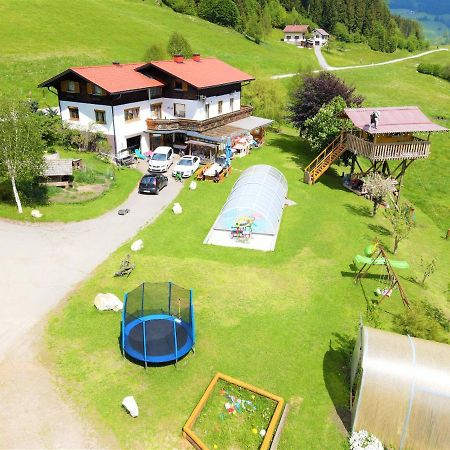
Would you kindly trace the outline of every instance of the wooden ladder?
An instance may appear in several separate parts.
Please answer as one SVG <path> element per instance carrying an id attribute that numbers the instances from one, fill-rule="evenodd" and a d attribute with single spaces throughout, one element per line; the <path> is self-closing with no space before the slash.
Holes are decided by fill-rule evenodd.
<path id="1" fill-rule="evenodd" d="M 308 184 L 314 184 L 321 175 L 342 155 L 346 148 L 345 141 L 345 136 L 342 132 L 305 168 L 304 175 L 304 182 Z"/>

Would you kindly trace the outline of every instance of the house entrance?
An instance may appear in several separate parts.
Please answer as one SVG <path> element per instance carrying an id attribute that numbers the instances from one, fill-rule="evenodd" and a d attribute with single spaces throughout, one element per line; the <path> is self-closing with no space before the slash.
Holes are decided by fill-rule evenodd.
<path id="1" fill-rule="evenodd" d="M 140 148 L 141 140 L 141 135 L 137 135 L 139 136 L 134 136 L 126 139 L 126 145 L 127 149 L 131 149 L 133 150 L 139 148 Z"/>

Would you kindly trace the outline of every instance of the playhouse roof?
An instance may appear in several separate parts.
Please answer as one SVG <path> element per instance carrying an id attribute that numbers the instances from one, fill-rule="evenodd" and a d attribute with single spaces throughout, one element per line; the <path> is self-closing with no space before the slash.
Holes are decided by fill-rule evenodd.
<path id="1" fill-rule="evenodd" d="M 309 28 L 309 25 L 287 25 L 283 30 L 283 32 L 288 33 L 304 33 L 308 32 Z"/>
<path id="2" fill-rule="evenodd" d="M 353 359 L 351 376 L 352 382 L 358 378 L 358 365 L 362 369 L 359 389 L 352 409 L 353 429 L 358 430 L 364 429 L 372 433 L 384 442 L 396 448 L 420 449 L 427 448 L 446 448 L 450 440 L 450 431 L 448 425 L 448 419 L 450 415 L 450 349 L 449 345 L 402 335 L 363 326 Z"/>
<path id="3" fill-rule="evenodd" d="M 430 121 L 420 109 L 416 106 L 404 106 L 402 107 L 383 107 L 361 108 L 345 108 L 345 113 L 356 127 L 371 134 L 409 133 L 416 132 L 431 132 L 448 131 L 448 129 Z M 378 124 L 376 129 L 370 127 L 370 115 L 375 111 L 380 113 Z"/>
<path id="4" fill-rule="evenodd" d="M 154 66 L 165 72 L 186 82 L 197 88 L 204 88 L 229 84 L 238 83 L 254 80 L 254 77 L 216 58 L 198 58 L 198 60 L 183 58 L 178 62 L 175 60 L 153 61 L 141 67 L 139 70 L 148 67 Z"/>

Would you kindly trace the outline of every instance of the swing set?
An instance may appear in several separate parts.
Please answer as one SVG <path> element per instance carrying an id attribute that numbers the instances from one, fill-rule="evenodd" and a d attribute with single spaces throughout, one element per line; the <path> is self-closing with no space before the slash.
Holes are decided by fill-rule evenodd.
<path id="1" fill-rule="evenodd" d="M 372 261 L 365 263 L 357 273 L 354 279 L 355 283 L 367 274 L 373 265 L 383 265 L 386 269 L 386 271 L 380 275 L 379 281 L 382 287 L 376 288 L 375 293 L 382 296 L 378 303 L 380 303 L 387 297 L 391 296 L 395 288 L 398 288 L 404 306 L 410 308 L 410 304 L 403 288 L 400 283 L 399 279 L 393 268 L 383 247 L 377 242 L 373 249 L 378 249 L 376 256 L 371 255 Z M 379 261 L 383 261 L 383 264 L 380 264 Z"/>

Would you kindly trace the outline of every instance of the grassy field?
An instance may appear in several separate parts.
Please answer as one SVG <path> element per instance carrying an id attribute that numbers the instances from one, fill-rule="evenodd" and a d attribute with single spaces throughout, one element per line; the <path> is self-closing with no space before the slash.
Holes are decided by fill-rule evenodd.
<path id="1" fill-rule="evenodd" d="M 284 211 L 276 251 L 271 253 L 202 245 L 203 240 L 221 208 L 240 170 L 233 170 L 232 178 L 221 184 L 201 183 L 196 191 L 184 189 L 177 199 L 183 207 L 183 214 L 175 217 L 169 209 L 153 224 L 138 234 L 145 244 L 144 250 L 135 255 L 136 269 L 128 279 L 111 278 L 128 249 L 128 245 L 118 249 L 69 300 L 64 308 L 51 319 L 48 331 L 49 352 L 62 385 L 100 428 L 111 429 L 117 436 L 123 448 L 182 448 L 180 430 L 214 374 L 219 371 L 278 394 L 291 402 L 292 408 L 283 434 L 281 448 L 334 449 L 345 448 L 345 439 L 338 414 L 343 415 L 348 399 L 346 368 L 359 317 L 366 318 L 366 310 L 380 281 L 378 276 L 363 281 L 363 288 L 353 283 L 352 259 L 378 236 L 389 250 L 393 242 L 382 214 L 370 218 L 371 203 L 342 189 L 336 170 L 329 170 L 316 186 L 302 184 L 300 168 L 311 158 L 294 133 L 270 134 L 268 145 L 235 163 L 234 167 L 241 170 L 256 163 L 269 163 L 281 169 L 289 182 L 289 198 L 298 203 Z M 181 286 L 194 289 L 197 336 L 196 352 L 180 362 L 177 369 L 172 366 L 144 369 L 122 358 L 118 345 L 120 314 L 100 313 L 92 307 L 93 299 L 98 292 L 112 292 L 121 297 L 144 280 L 155 281 L 171 280 Z M 406 259 L 412 269 L 399 273 L 402 284 L 413 303 L 423 298 L 449 312 L 449 304 L 446 299 L 450 253 L 441 232 L 418 206 L 417 226 L 409 240 L 402 242 L 396 259 Z M 380 326 L 390 328 L 393 314 L 402 314 L 403 308 L 397 292 L 380 308 Z M 437 256 L 440 265 L 425 289 L 413 281 L 421 274 L 419 264 L 421 256 L 427 260 Z M 140 407 L 140 419 L 128 419 L 119 406 L 124 395 L 134 395 Z"/>
<path id="2" fill-rule="evenodd" d="M 18 213 L 16 204 L 12 201 L 8 203 L 0 201 L 0 217 L 16 220 L 35 222 L 49 222 L 54 221 L 65 222 L 85 220 L 99 216 L 123 203 L 134 188 L 142 175 L 138 170 L 130 169 L 120 169 L 110 164 L 99 160 L 94 153 L 70 151 L 59 149 L 60 158 L 82 158 L 84 163 L 89 170 L 98 174 L 99 179 L 104 177 L 103 183 L 107 183 L 107 188 L 94 198 L 84 201 L 83 196 L 77 195 L 70 189 L 63 193 L 61 188 L 49 188 L 49 198 L 46 204 L 25 205 L 23 214 Z M 39 219 L 34 218 L 29 214 L 33 208 L 38 208 L 44 216 Z"/>
<path id="3" fill-rule="evenodd" d="M 39 100 L 42 105 L 57 105 L 57 97 L 45 90 L 35 88 L 39 83 L 72 66 L 91 64 L 104 64 L 116 60 L 123 62 L 143 61 L 146 50 L 151 44 L 160 43 L 166 46 L 171 33 L 175 31 L 183 33 L 188 39 L 193 49 L 207 56 L 215 56 L 256 76 L 262 76 L 296 71 L 300 65 L 318 68 L 313 52 L 304 52 L 280 41 L 282 33 L 275 29 L 267 41 L 258 46 L 233 30 L 220 27 L 195 17 L 181 15 L 164 6 L 156 6 L 154 1 L 145 2 L 138 0 L 85 0 L 81 2 L 66 0 L 18 0 L 14 2 L 0 2 L 0 13 L 2 20 L 0 39 L 2 50 L 0 57 L 0 92 L 12 94 L 23 97 L 31 94 Z M 69 18 L 61 25 L 61 18 Z"/>
<path id="4" fill-rule="evenodd" d="M 373 50 L 366 44 L 345 43 L 345 44 L 334 41 L 331 44 L 329 48 L 325 47 L 322 52 L 328 64 L 335 67 L 354 65 L 362 65 L 382 62 L 404 57 L 410 56 L 418 52 L 411 53 L 406 50 L 397 49 L 395 52 L 391 53 L 378 52 Z"/>

